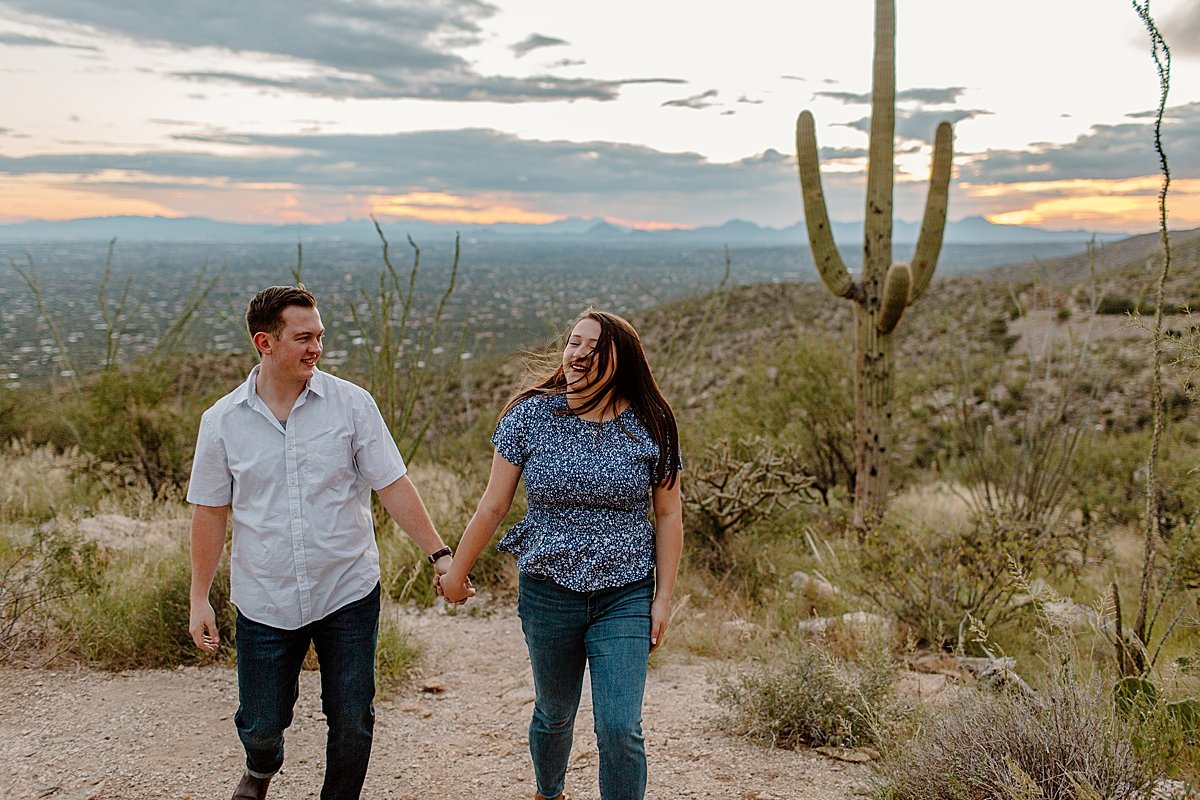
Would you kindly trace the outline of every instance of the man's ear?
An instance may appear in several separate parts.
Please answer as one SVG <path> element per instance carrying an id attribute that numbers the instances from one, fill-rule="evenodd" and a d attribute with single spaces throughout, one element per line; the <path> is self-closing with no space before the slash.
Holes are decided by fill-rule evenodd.
<path id="1" fill-rule="evenodd" d="M 268 332 L 260 331 L 253 335 L 252 340 L 255 347 L 260 355 L 271 355 L 274 341 Z"/>

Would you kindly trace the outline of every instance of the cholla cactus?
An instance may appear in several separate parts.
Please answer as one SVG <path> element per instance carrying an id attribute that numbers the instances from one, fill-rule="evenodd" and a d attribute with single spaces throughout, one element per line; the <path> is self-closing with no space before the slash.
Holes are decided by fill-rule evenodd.
<path id="1" fill-rule="evenodd" d="M 935 136 L 931 181 L 925 213 L 912 265 L 892 261 L 893 193 L 895 105 L 895 29 L 894 0 L 877 0 L 863 267 L 858 282 L 850 275 L 834 243 L 821 184 L 814 124 L 810 111 L 801 112 L 797 122 L 797 157 L 807 225 L 814 262 L 824 284 L 835 295 L 855 303 L 856 337 L 855 390 L 856 468 L 855 522 L 861 527 L 880 515 L 887 502 L 887 462 L 891 436 L 892 360 L 892 335 L 905 309 L 921 295 L 931 282 L 943 239 L 952 162 L 952 131 L 948 122 L 939 123 Z"/>

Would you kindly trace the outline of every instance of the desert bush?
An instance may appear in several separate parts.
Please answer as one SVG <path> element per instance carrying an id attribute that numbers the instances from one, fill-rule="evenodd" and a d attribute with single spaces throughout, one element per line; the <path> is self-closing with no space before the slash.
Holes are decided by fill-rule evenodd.
<path id="1" fill-rule="evenodd" d="M 742 362 L 746 374 L 715 397 L 701 420 L 695 426 L 710 441 L 727 437 L 737 439 L 753 437 L 791 449 L 800 454 L 799 471 L 812 478 L 811 487 L 829 505 L 832 491 L 840 489 L 853 496 L 856 475 L 853 428 L 852 373 L 844 367 L 850 356 L 842 342 L 830 337 L 811 335 L 764 347 L 761 352 L 750 353 Z"/>
<path id="2" fill-rule="evenodd" d="M 177 365 L 152 364 L 132 369 L 112 369 L 102 373 L 78 403 L 68 406 L 66 414 L 83 450 L 94 457 L 90 468 L 101 474 L 116 477 L 119 481 L 142 480 L 155 498 L 184 485 L 188 477 L 199 418 L 212 398 L 211 382 L 183 384 Z"/>
<path id="3" fill-rule="evenodd" d="M 1147 677 L 1124 677 L 1115 683 L 1114 692 L 1117 708 L 1128 725 L 1135 750 L 1146 763 L 1154 765 L 1156 773 L 1190 780 L 1195 784 L 1200 778 L 1200 699 L 1190 697 L 1172 701 L 1163 696 L 1157 685 Z"/>
<path id="4" fill-rule="evenodd" d="M 0 524 L 20 523 L 39 526 L 51 522 L 57 514 L 95 505 L 101 497 L 101 487 L 79 475 L 79 471 L 86 465 L 87 460 L 75 446 L 59 452 L 49 446 L 32 446 L 16 439 L 0 457 Z"/>
<path id="5" fill-rule="evenodd" d="M 1138 758 L 1124 722 L 1116 713 L 1109 690 L 1100 681 L 1083 679 L 1068 670 L 1057 676 L 1047 691 L 1035 697 L 1015 692 L 968 691 L 953 703 L 940 707 L 912 738 L 889 748 L 871 795 L 881 800 L 1073 800 L 1088 797 L 1135 800 L 1143 797 L 1149 778 Z"/>
<path id="6" fill-rule="evenodd" d="M 421 649 L 404 628 L 399 624 L 395 612 L 385 604 L 380 618 L 376 654 L 376 683 L 377 695 L 386 696 L 392 693 L 409 675 L 420 659 Z"/>
<path id="7" fill-rule="evenodd" d="M 82 541 L 71 533 L 62 531 L 51 525 L 37 532 L 28 540 L 0 539 L 0 664 L 26 659 L 32 655 L 46 656 L 56 633 L 53 614 L 61 604 L 95 590 L 100 583 L 101 561 L 96 546 Z"/>
<path id="8" fill-rule="evenodd" d="M 1122 295 L 1104 295 L 1100 299 L 1096 309 L 1096 313 L 1106 315 L 1128 315 L 1139 311 L 1139 303 L 1132 298 Z"/>
<path id="9" fill-rule="evenodd" d="M 817 644 L 800 640 L 786 643 L 771 659 L 747 670 L 735 678 L 726 678 L 717 687 L 717 702 L 727 710 L 726 724 L 730 729 L 779 747 L 818 746 L 853 747 L 877 743 L 893 710 L 891 695 L 894 667 L 886 650 L 877 650 L 864 660 L 854 661 L 838 658 Z"/>
<path id="10" fill-rule="evenodd" d="M 817 494 L 812 488 L 813 478 L 804 474 L 802 456 L 797 447 L 784 449 L 760 437 L 733 442 L 726 439 L 715 442 L 693 461 L 689 471 L 689 490 L 685 495 L 686 514 L 694 545 L 705 559 L 715 563 L 724 559 L 729 539 L 758 520 L 800 502 L 817 503 Z"/>
<path id="11" fill-rule="evenodd" d="M 1041 530 L 1001 516 L 950 522 L 936 527 L 920 520 L 891 518 L 864 539 L 842 542 L 841 566 L 834 579 L 859 596 L 869 599 L 879 610 L 905 624 L 920 643 L 971 650 L 963 635 L 970 618 L 981 621 L 988 629 L 1003 628 L 1026 617 L 1029 610 L 1018 599 L 1025 594 L 1019 571 L 1036 567 L 1040 574 L 1059 580 L 1077 568 L 1070 549 L 1053 530 Z"/>
<path id="12" fill-rule="evenodd" d="M 89 592 L 74 595 L 58 608 L 56 624 L 69 644 L 67 654 L 104 669 L 155 668 L 207 662 L 211 657 L 194 646 L 188 628 L 190 605 L 190 559 L 185 546 L 158 551 L 136 551 L 112 556 L 97 585 Z M 229 576 L 227 560 L 223 560 L 213 582 L 210 596 L 222 638 L 221 655 L 228 660 L 235 652 L 236 611 L 229 601 Z"/>

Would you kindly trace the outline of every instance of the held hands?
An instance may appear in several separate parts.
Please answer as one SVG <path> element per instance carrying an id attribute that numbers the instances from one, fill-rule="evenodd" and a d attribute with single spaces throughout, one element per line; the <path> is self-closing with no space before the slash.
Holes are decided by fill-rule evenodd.
<path id="1" fill-rule="evenodd" d="M 198 648 L 210 654 L 215 653 L 219 647 L 220 639 L 216 623 L 215 612 L 207 599 L 202 603 L 192 601 L 189 622 L 189 630 L 194 642 Z"/>
<path id="2" fill-rule="evenodd" d="M 435 570 L 434 585 L 438 595 L 450 603 L 457 605 L 464 605 L 468 599 L 476 594 L 468 576 L 464 573 L 460 576 L 454 568 L 452 556 L 444 556 L 435 563 Z"/>

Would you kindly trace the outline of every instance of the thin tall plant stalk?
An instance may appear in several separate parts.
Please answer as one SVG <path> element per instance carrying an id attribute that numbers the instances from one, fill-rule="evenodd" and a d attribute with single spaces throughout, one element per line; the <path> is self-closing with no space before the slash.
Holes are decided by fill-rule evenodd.
<path id="1" fill-rule="evenodd" d="M 1162 250 L 1155 301 L 1155 314 L 1152 332 L 1152 381 L 1151 385 L 1152 431 L 1146 464 L 1146 493 L 1144 549 L 1137 611 L 1132 632 L 1133 642 L 1125 641 L 1119 620 L 1116 645 L 1118 665 L 1123 673 L 1145 674 L 1151 669 L 1162 647 L 1162 640 L 1150 656 L 1151 637 L 1164 605 L 1165 597 L 1173 588 L 1175 571 L 1171 569 L 1161 586 L 1155 587 L 1155 569 L 1161 535 L 1161 517 L 1158 463 L 1165 419 L 1162 384 L 1162 361 L 1165 348 L 1163 325 L 1165 287 L 1171 270 L 1171 255 L 1167 200 L 1171 181 L 1170 168 L 1162 140 L 1162 126 L 1171 80 L 1171 52 L 1150 11 L 1150 1 L 1131 0 L 1133 8 L 1149 35 L 1152 57 L 1158 74 L 1160 91 L 1154 126 L 1154 145 L 1163 179 L 1158 198 L 1158 220 Z M 1160 639 L 1165 640 L 1176 626 L 1173 621 Z M 1119 601 L 1119 592 L 1114 582 L 1112 593 L 1115 601 Z M 1160 595 L 1157 603 L 1152 597 L 1156 590 Z M 1153 267 L 1153 258 L 1147 263 Z"/>

